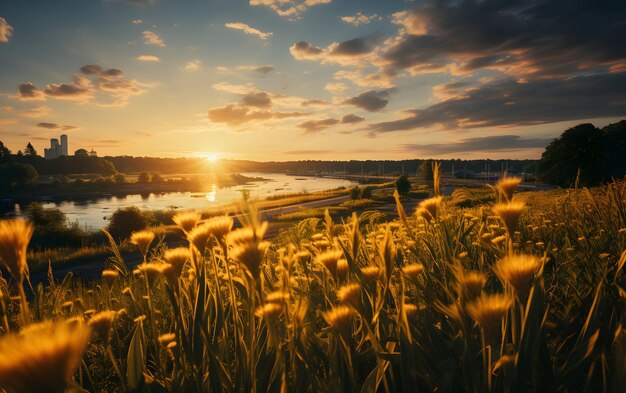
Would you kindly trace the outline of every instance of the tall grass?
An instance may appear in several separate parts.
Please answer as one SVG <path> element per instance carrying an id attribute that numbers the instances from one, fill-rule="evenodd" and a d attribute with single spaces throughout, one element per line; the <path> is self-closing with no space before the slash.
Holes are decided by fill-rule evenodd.
<path id="1" fill-rule="evenodd" d="M 107 263 L 102 281 L 84 284 L 71 278 L 36 288 L 27 309 L 32 322 L 20 317 L 20 299 L 11 297 L 22 283 L 0 278 L 0 317 L 3 321 L 0 345 L 40 322 L 54 320 L 58 324 L 86 324 L 93 332 L 79 363 L 73 368 L 63 388 L 93 391 L 212 391 L 295 392 L 458 391 L 481 392 L 554 391 L 622 391 L 626 378 L 626 339 L 624 302 L 626 298 L 626 182 L 616 182 L 596 190 L 571 190 L 556 204 L 545 203 L 543 209 L 535 208 L 531 198 L 543 198 L 529 193 L 499 199 L 499 204 L 463 209 L 439 197 L 422 202 L 414 215 L 404 211 L 398 202 L 398 221 L 385 222 L 372 211 L 334 223 L 329 214 L 301 222 L 269 244 L 262 239 L 267 225 L 259 221 L 255 209 L 247 208 L 243 228 L 232 230 L 230 218 L 218 217 L 199 223 L 188 220 L 180 234 L 190 245 L 171 251 L 145 234 L 135 236 L 146 262 L 131 272 L 119 255 Z M 2 375 L 5 365 L 15 362 L 0 355 L 0 387 L 15 389 Z M 511 191 L 501 184 L 498 193 Z"/>

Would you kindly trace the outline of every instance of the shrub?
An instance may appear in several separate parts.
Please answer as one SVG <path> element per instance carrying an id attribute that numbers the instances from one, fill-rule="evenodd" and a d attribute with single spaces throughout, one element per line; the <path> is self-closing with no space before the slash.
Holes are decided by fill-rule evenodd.
<path id="1" fill-rule="evenodd" d="M 361 198 L 361 189 L 357 186 L 356 186 L 352 188 L 350 193 L 350 197 L 352 200 L 356 200 Z"/>
<path id="2" fill-rule="evenodd" d="M 108 231 L 115 237 L 122 239 L 128 238 L 132 232 L 146 228 L 150 222 L 149 216 L 136 207 L 135 206 L 119 209 L 112 214 L 108 227 Z"/>
<path id="3" fill-rule="evenodd" d="M 400 195 L 407 195 L 411 188 L 411 184 L 407 174 L 399 176 L 396 180 L 395 185 L 396 189 Z"/>

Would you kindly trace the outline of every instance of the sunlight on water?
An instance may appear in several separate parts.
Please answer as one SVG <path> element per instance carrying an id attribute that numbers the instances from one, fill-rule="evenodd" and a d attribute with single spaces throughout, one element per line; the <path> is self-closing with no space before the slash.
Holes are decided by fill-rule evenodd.
<path id="1" fill-rule="evenodd" d="M 210 202 L 216 202 L 217 188 L 216 184 L 213 184 L 211 187 L 212 191 L 205 194 L 206 199 Z"/>

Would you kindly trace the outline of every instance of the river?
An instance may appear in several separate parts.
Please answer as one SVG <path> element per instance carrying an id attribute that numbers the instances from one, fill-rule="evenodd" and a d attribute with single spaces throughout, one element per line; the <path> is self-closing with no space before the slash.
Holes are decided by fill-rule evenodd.
<path id="1" fill-rule="evenodd" d="M 107 225 L 111 214 L 120 208 L 135 206 L 143 210 L 151 210 L 174 209 L 178 210 L 191 209 L 205 209 L 241 199 L 243 190 L 248 190 L 251 198 L 265 198 L 275 195 L 328 190 L 340 187 L 351 187 L 357 184 L 347 180 L 317 177 L 301 177 L 270 173 L 244 173 L 243 175 L 253 177 L 261 177 L 267 180 L 231 187 L 218 187 L 213 185 L 210 192 L 200 193 L 184 192 L 162 193 L 164 194 L 129 195 L 122 197 L 111 197 L 94 200 L 69 201 L 43 203 L 44 208 L 59 208 L 71 223 L 76 222 L 81 228 L 93 231 Z M 16 206 L 14 214 L 20 214 L 20 206 Z"/>

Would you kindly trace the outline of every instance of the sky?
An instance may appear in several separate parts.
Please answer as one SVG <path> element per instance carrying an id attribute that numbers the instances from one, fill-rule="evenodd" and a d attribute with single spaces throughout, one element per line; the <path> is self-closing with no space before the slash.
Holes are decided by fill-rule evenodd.
<path id="1" fill-rule="evenodd" d="M 31 142 L 41 155 L 52 137 L 68 134 L 71 152 L 79 148 L 94 149 L 101 155 L 228 158 L 260 161 L 442 158 L 539 158 L 546 145 L 568 128 L 587 121 L 601 127 L 626 117 L 626 2 L 615 0 L 420 0 L 86 0 L 30 1 L 3 1 L 0 7 L 0 140 L 14 152 Z"/>

